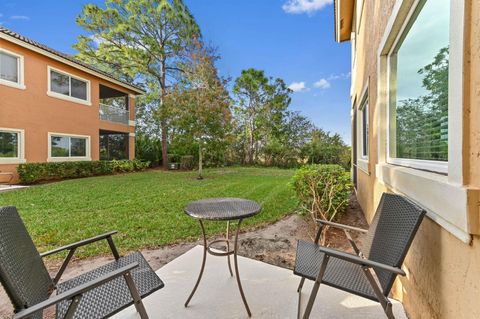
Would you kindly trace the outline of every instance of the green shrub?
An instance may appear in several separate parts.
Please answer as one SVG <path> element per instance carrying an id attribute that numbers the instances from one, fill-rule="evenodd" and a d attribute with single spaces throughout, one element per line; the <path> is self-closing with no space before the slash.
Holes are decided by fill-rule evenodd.
<path id="1" fill-rule="evenodd" d="M 37 163 L 29 163 L 21 164 L 16 168 L 21 182 L 25 184 L 32 184 L 44 181 L 77 178 L 104 175 L 116 173 L 138 171 L 146 169 L 151 164 L 148 162 L 144 162 L 135 159 L 135 160 L 94 161 L 80 161 Z"/>
<path id="2" fill-rule="evenodd" d="M 295 191 L 301 207 L 304 211 L 308 211 L 314 219 L 319 219 L 333 220 L 339 217 L 344 211 L 348 204 L 351 191 L 351 185 L 349 173 L 339 165 L 317 164 L 315 165 L 307 165 L 297 170 L 293 177 L 292 185 Z"/>
<path id="3" fill-rule="evenodd" d="M 143 134 L 137 134 L 135 141 L 135 153 L 136 153 L 135 157 L 140 160 L 145 161 L 151 162 L 152 166 L 156 166 L 160 165 L 161 161 L 161 142 L 160 138 L 150 137 Z"/>

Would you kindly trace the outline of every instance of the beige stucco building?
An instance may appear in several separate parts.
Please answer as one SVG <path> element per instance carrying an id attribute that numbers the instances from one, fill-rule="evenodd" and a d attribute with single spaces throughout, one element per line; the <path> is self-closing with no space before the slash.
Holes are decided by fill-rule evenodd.
<path id="1" fill-rule="evenodd" d="M 91 66 L 0 26 L 0 183 L 15 177 L 16 168 L 20 163 L 87 160 L 133 159 L 135 154 L 135 96 L 144 93 L 141 89 L 130 84 L 119 80 Z"/>
<path id="2" fill-rule="evenodd" d="M 388 191 L 406 195 L 426 209 L 428 213 L 413 243 L 404 265 L 407 276 L 397 279 L 393 292 L 393 297 L 402 301 L 410 318 L 480 318 L 480 68 L 480 0 L 335 0 L 335 34 L 337 42 L 350 41 L 352 48 L 351 98 L 353 162 L 352 173 L 359 201 L 369 221 L 372 217 L 382 193 Z M 448 48 L 448 53 L 435 61 L 441 48 Z"/>

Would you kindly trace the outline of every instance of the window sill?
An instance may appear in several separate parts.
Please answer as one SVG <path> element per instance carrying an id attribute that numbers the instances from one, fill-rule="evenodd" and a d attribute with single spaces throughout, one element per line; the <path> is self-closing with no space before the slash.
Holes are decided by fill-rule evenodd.
<path id="1" fill-rule="evenodd" d="M 467 244 L 471 241 L 470 233 L 477 233 L 473 228 L 478 226 L 474 225 L 476 221 L 471 217 L 476 214 L 474 205 L 470 203 L 475 194 L 478 196 L 477 190 L 470 190 L 461 185 L 449 182 L 448 176 L 407 167 L 399 166 L 384 163 L 376 165 L 376 174 L 380 181 L 393 191 L 403 194 L 411 199 L 427 210 L 427 215 L 434 221 L 453 235 Z"/>
<path id="2" fill-rule="evenodd" d="M 26 159 L 16 158 L 0 158 L 0 164 L 19 164 L 26 163 Z"/>
<path id="3" fill-rule="evenodd" d="M 369 162 L 368 158 L 358 158 L 357 161 L 357 167 L 362 171 L 368 175 L 370 175 L 369 166 Z"/>
<path id="4" fill-rule="evenodd" d="M 75 98 L 61 94 L 49 91 L 47 91 L 47 95 L 51 97 L 60 99 L 72 102 L 79 104 L 87 105 L 88 106 L 92 106 L 91 101 L 83 100 Z"/>
<path id="5" fill-rule="evenodd" d="M 9 87 L 24 90 L 26 89 L 26 86 L 22 83 L 17 83 L 9 81 L 4 80 L 0 80 L 0 85 L 8 86 Z"/>
<path id="6" fill-rule="evenodd" d="M 403 166 L 415 169 L 430 171 L 435 173 L 448 174 L 448 162 L 425 160 L 406 159 L 400 158 L 390 158 L 389 156 L 388 161 L 389 164 Z"/>
<path id="7" fill-rule="evenodd" d="M 47 162 L 59 162 L 76 161 L 89 161 L 93 160 L 89 157 L 49 157 L 48 159 L 47 157 Z"/>

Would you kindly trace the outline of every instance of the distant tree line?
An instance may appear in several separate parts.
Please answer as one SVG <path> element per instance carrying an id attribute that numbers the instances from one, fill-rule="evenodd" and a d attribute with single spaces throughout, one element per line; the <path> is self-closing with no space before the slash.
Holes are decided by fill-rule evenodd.
<path id="1" fill-rule="evenodd" d="M 146 89 L 146 94 L 136 100 L 136 157 L 166 167 L 169 161 L 179 162 L 184 157 L 192 158 L 196 166 L 245 165 L 260 165 L 286 167 L 294 167 L 306 163 L 339 164 L 348 169 L 350 163 L 350 150 L 339 135 L 323 131 L 300 113 L 289 110 L 292 92 L 282 79 L 269 77 L 262 70 L 246 69 L 233 82 L 219 75 L 215 65 L 219 57 L 215 49 L 204 41 L 197 23 L 182 0 L 105 0 L 105 7 L 87 4 L 76 21 L 89 35 L 80 35 L 75 47 L 79 52 L 77 57 L 125 80 L 136 84 Z"/>

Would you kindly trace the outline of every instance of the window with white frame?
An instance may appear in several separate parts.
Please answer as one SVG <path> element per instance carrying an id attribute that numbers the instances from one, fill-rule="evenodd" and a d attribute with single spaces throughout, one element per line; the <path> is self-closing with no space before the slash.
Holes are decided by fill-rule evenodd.
<path id="1" fill-rule="evenodd" d="M 48 71 L 49 77 L 49 95 L 52 95 L 56 97 L 70 99 L 75 101 L 90 102 L 90 81 L 73 76 L 65 72 L 57 70 L 53 68 L 49 67 Z"/>
<path id="2" fill-rule="evenodd" d="M 420 0 L 396 40 L 388 56 L 389 64 L 388 153 L 390 163 L 446 173 L 448 169 L 448 88 L 450 0 Z"/>
<path id="3" fill-rule="evenodd" d="M 368 160 L 369 148 L 369 113 L 368 93 L 365 93 L 359 108 L 360 114 L 360 126 L 359 124 L 360 132 L 360 150 L 361 158 Z"/>
<path id="4" fill-rule="evenodd" d="M 49 136 L 49 159 L 89 159 L 90 155 L 90 136 L 69 135 L 50 133 Z"/>
<path id="5" fill-rule="evenodd" d="M 19 129 L 14 129 L 0 128 L 0 163 L 12 163 L 24 161 L 23 147 L 24 139 L 24 131 Z"/>
<path id="6" fill-rule="evenodd" d="M 19 87 L 23 87 L 23 58 L 22 56 L 6 50 L 0 48 L 0 83 L 10 86 Z"/>

